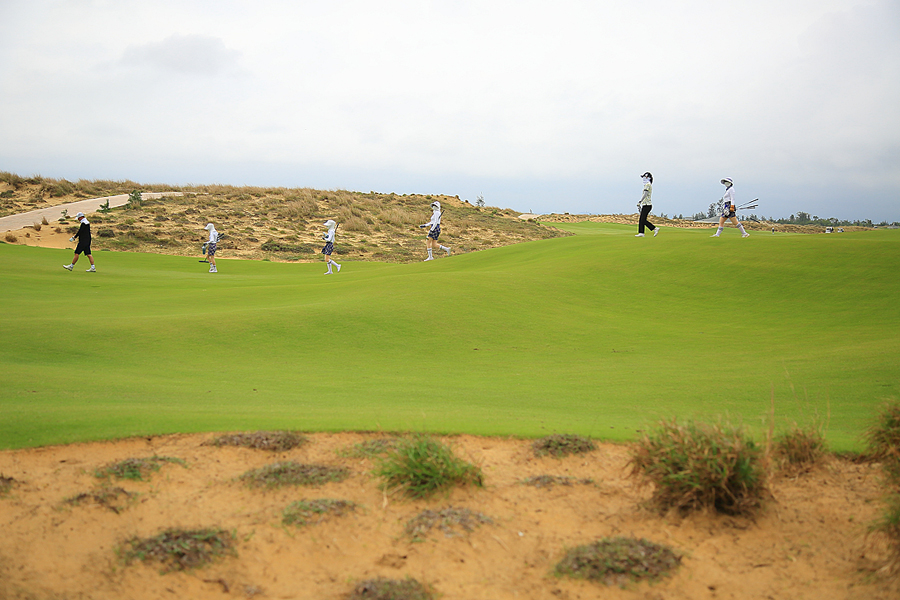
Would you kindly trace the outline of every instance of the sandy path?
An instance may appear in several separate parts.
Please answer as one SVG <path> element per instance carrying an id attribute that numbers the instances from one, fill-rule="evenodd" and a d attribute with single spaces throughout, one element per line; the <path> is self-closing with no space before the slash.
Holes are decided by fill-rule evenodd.
<path id="1" fill-rule="evenodd" d="M 0 233 L 22 229 L 37 223 L 41 223 L 44 218 L 51 224 L 56 222 L 60 217 L 63 209 L 67 210 L 70 218 L 79 212 L 89 214 L 98 210 L 108 199 L 110 209 L 127 204 L 129 194 L 121 194 L 111 196 L 89 199 L 44 208 L 5 217 L 0 217 Z M 141 197 L 148 200 L 165 196 L 182 196 L 183 192 L 144 192 Z"/>

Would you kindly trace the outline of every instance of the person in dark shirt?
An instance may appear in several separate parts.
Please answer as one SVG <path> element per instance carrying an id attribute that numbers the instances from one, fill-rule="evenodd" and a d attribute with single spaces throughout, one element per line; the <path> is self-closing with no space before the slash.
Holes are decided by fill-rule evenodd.
<path id="1" fill-rule="evenodd" d="M 73 259 L 71 263 L 62 267 L 70 271 L 79 258 L 79 254 L 84 253 L 90 261 L 91 267 L 86 272 L 96 272 L 95 264 L 91 251 L 91 239 L 90 224 L 83 213 L 78 212 L 76 218 L 81 223 L 78 232 L 69 240 L 74 242 L 77 237 L 78 241 L 76 246 Z"/>

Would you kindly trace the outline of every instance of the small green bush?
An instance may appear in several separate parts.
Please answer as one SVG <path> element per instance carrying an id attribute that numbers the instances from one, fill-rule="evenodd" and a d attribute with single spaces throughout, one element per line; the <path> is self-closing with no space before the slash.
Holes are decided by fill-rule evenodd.
<path id="1" fill-rule="evenodd" d="M 554 569 L 556 574 L 614 585 L 624 586 L 633 581 L 648 580 L 656 580 L 676 569 L 680 566 L 681 558 L 668 548 L 642 539 L 618 537 L 608 538 L 570 550 Z"/>
<path id="2" fill-rule="evenodd" d="M 397 438 L 390 438 L 387 437 L 368 440 L 358 443 L 348 449 L 341 449 L 337 451 L 340 456 L 351 458 L 373 458 L 379 456 L 384 456 L 396 447 L 397 443 Z"/>
<path id="3" fill-rule="evenodd" d="M 455 456 L 450 447 L 426 435 L 415 435 L 401 440 L 380 462 L 374 473 L 384 480 L 383 487 L 387 489 L 403 489 L 409 498 L 426 498 L 441 490 L 449 490 L 452 486 L 473 484 L 479 487 L 483 485 L 483 475 L 481 469 Z"/>
<path id="4" fill-rule="evenodd" d="M 540 457 L 550 455 L 556 458 L 561 458 L 573 454 L 582 454 L 595 450 L 596 447 L 593 441 L 583 436 L 571 434 L 553 434 L 537 440 L 532 445 L 535 455 Z"/>
<path id="5" fill-rule="evenodd" d="M 682 425 L 674 421 L 661 423 L 656 431 L 647 434 L 635 444 L 630 461 L 633 474 L 654 485 L 653 501 L 662 512 L 674 509 L 684 512 L 713 508 L 719 512 L 735 515 L 753 513 L 761 504 L 766 487 L 766 475 L 762 463 L 762 452 L 752 440 L 746 437 L 742 429 L 728 425 L 712 425 L 690 422 Z"/>

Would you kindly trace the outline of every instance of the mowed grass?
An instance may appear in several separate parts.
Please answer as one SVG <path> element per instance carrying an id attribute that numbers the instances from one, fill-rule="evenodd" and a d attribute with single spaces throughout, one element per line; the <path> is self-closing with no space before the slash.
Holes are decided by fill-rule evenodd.
<path id="1" fill-rule="evenodd" d="M 862 449 L 861 434 L 883 399 L 900 397 L 900 277 L 900 232 L 887 230 L 829 235 L 754 234 L 745 240 L 729 227 L 720 239 L 709 239 L 710 230 L 664 229 L 658 238 L 635 239 L 632 226 L 585 223 L 565 226 L 580 234 L 407 265 L 346 262 L 340 275 L 323 276 L 324 265 L 219 260 L 219 273 L 212 276 L 196 258 L 113 252 L 96 252 L 98 274 L 85 273 L 85 259 L 70 273 L 60 267 L 71 259 L 71 252 L 0 244 L 0 448 L 11 448 L 148 434 L 266 429 L 425 431 L 537 437 L 559 432 L 626 441 L 661 418 L 708 418 L 726 415 L 762 437 L 774 389 L 776 426 L 829 415 L 827 438 L 831 449 Z"/>

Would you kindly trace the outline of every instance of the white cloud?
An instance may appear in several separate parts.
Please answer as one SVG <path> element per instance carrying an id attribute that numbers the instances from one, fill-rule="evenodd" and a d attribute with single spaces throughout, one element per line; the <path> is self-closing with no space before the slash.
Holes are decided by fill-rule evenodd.
<path id="1" fill-rule="evenodd" d="M 64 165 L 74 150 L 102 176 L 139 177 L 132 173 L 102 174 L 127 152 L 158 181 L 166 181 L 173 159 L 185 170 L 196 164 L 199 182 L 205 173 L 229 173 L 243 182 L 284 170 L 286 180 L 257 183 L 315 185 L 325 172 L 331 188 L 375 180 L 391 187 L 453 185 L 471 197 L 491 186 L 508 203 L 558 203 L 557 210 L 624 211 L 634 203 L 623 195 L 646 168 L 658 173 L 657 195 L 681 213 L 700 209 L 725 172 L 770 193 L 775 215 L 803 210 L 790 206 L 798 180 L 818 183 L 830 194 L 866 195 L 876 181 L 900 197 L 900 55 L 898 6 L 889 0 L 713 2 L 471 2 L 394 0 L 376 3 L 359 0 L 304 2 L 114 2 L 110 1 L 4 2 L 1 15 L 11 33 L 0 40 L 0 64 L 8 87 L 0 99 L 0 161 L 35 165 L 25 171 L 46 171 L 42 164 Z M 555 187 L 569 190 L 562 198 L 526 194 Z M 900 219 L 900 200 L 890 200 L 882 215 Z"/>

